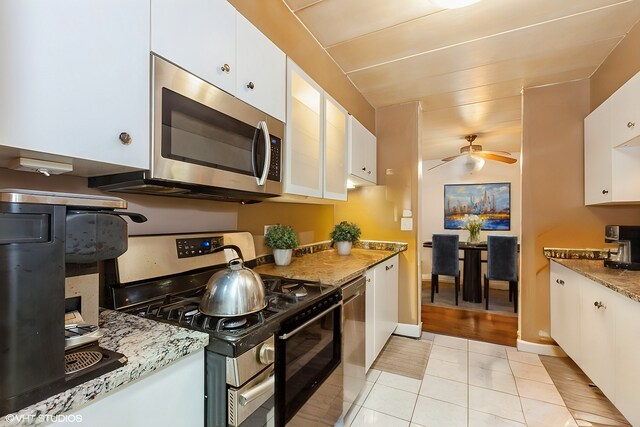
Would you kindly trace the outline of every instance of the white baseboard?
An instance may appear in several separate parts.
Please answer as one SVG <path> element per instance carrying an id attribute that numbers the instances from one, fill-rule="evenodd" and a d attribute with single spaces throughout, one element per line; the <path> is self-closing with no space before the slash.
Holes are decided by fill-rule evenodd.
<path id="1" fill-rule="evenodd" d="M 518 339 L 517 342 L 517 349 L 520 351 L 534 353 L 541 355 L 560 357 L 567 357 L 566 353 L 557 345 L 535 343 Z"/>
<path id="2" fill-rule="evenodd" d="M 399 335 L 415 338 L 420 338 L 422 334 L 422 321 L 418 325 L 410 324 L 403 324 L 399 323 L 394 332 L 394 334 Z"/>

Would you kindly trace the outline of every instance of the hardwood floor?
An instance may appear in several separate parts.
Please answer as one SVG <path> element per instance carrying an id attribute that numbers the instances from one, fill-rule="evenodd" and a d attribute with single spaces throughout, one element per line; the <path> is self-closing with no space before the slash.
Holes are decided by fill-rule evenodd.
<path id="1" fill-rule="evenodd" d="M 603 426 L 627 426 L 631 425 L 598 388 L 590 385 L 591 381 L 569 357 L 561 357 L 539 356 L 542 362 L 572 415 L 578 422 L 584 421 L 578 425 Z"/>
<path id="2" fill-rule="evenodd" d="M 431 305 L 422 305 L 421 317 L 424 331 L 482 341 L 511 346 L 516 346 L 518 321 L 517 317 L 485 312 L 453 308 L 442 307 Z"/>

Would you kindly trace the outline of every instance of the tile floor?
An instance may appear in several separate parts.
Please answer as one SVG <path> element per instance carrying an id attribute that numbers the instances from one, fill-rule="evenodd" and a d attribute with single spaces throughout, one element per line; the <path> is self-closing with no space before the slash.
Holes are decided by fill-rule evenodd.
<path id="1" fill-rule="evenodd" d="M 433 342 L 425 374 L 422 380 L 414 379 L 376 370 L 369 370 L 366 386 L 344 425 L 355 427 L 363 426 L 448 427 L 468 427 L 533 426 L 568 427 L 577 425 L 537 355 L 518 351 L 514 348 L 460 338 L 424 333 L 422 339 Z"/>

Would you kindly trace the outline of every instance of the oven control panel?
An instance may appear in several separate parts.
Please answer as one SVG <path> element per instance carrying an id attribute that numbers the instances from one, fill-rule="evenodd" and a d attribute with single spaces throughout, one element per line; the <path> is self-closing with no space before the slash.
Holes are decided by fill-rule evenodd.
<path id="1" fill-rule="evenodd" d="M 215 237 L 205 237 L 181 239 L 176 239 L 176 246 L 178 258 L 184 258 L 205 255 L 212 253 L 213 249 L 220 247 L 224 244 L 222 235 Z"/>

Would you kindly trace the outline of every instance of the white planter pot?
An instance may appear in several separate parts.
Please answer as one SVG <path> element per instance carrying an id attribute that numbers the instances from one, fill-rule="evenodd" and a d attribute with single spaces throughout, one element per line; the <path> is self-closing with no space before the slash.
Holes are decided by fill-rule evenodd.
<path id="1" fill-rule="evenodd" d="M 276 265 L 283 266 L 289 265 L 291 263 L 292 253 L 292 249 L 273 249 L 273 254 L 275 262 Z"/>
<path id="2" fill-rule="evenodd" d="M 338 241 L 337 243 L 336 241 L 336 246 L 338 254 L 344 256 L 349 255 L 352 247 L 352 242 L 346 241 Z"/>

